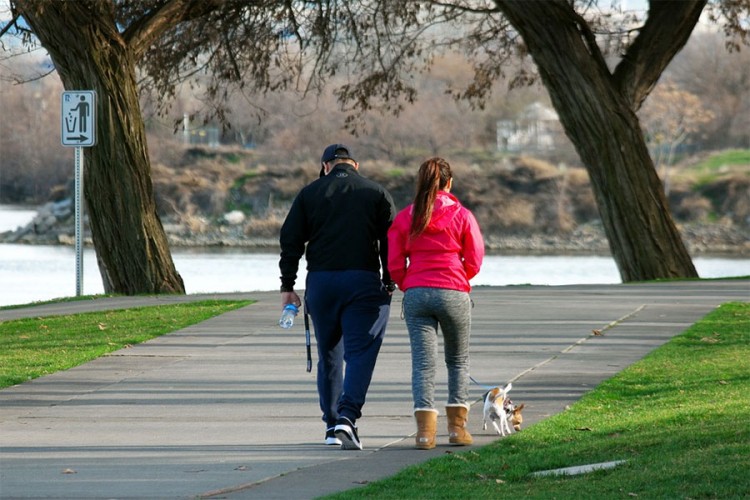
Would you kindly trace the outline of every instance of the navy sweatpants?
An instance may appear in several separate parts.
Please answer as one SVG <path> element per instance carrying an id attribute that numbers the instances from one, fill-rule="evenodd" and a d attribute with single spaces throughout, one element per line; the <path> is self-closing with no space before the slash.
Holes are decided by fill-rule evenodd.
<path id="1" fill-rule="evenodd" d="M 391 296 L 386 291 L 378 273 L 366 271 L 348 270 L 344 271 L 316 271 L 307 273 L 305 299 L 308 311 L 313 321 L 318 353 L 317 382 L 322 418 L 329 427 L 333 426 L 339 416 L 347 417 L 353 422 L 360 418 L 380 348 L 382 344 L 390 311 Z"/>

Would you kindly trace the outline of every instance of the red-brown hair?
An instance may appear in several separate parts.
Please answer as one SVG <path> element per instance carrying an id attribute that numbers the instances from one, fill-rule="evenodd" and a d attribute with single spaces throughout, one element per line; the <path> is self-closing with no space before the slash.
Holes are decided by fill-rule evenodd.
<path id="1" fill-rule="evenodd" d="M 420 165 L 417 178 L 416 191 L 410 231 L 410 236 L 415 237 L 421 234 L 429 224 L 438 191 L 445 188 L 451 180 L 452 176 L 451 167 L 447 161 L 438 157 L 434 157 L 425 161 Z"/>

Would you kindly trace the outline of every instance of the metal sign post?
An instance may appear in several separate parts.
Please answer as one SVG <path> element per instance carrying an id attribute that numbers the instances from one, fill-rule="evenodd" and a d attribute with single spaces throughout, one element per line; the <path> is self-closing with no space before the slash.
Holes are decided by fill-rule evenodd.
<path id="1" fill-rule="evenodd" d="M 82 215 L 83 183 L 83 164 L 84 160 L 82 147 L 75 147 L 75 158 L 74 185 L 75 197 L 74 210 L 75 224 L 76 284 L 76 296 L 83 296 L 83 219 Z"/>
<path id="2" fill-rule="evenodd" d="M 62 107 L 61 142 L 64 147 L 75 146 L 75 169 L 74 173 L 75 183 L 74 205 L 75 225 L 76 281 L 76 296 L 81 296 L 83 292 L 83 190 L 83 166 L 84 160 L 82 148 L 93 146 L 96 142 L 96 91 L 67 91 L 62 93 Z"/>

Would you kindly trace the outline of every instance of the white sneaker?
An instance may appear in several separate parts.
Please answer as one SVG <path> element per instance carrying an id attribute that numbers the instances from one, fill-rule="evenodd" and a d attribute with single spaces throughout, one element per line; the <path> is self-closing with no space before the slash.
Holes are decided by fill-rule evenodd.
<path id="1" fill-rule="evenodd" d="M 356 426 L 346 417 L 339 417 L 334 430 L 335 437 L 341 441 L 341 449 L 346 450 L 362 450 L 363 448 L 362 444 L 358 438 Z"/>
<path id="2" fill-rule="evenodd" d="M 335 427 L 331 427 L 326 429 L 325 440 L 326 441 L 324 441 L 326 445 L 341 445 L 342 443 L 340 439 L 335 436 Z"/>

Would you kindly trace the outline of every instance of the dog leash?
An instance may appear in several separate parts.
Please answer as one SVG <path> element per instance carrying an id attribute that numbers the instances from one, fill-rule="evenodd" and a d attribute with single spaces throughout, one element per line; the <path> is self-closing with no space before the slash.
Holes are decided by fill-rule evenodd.
<path id="1" fill-rule="evenodd" d="M 477 385 L 487 390 L 490 390 L 494 388 L 496 386 L 488 386 L 480 383 L 470 375 L 469 377 L 471 381 L 475 383 Z"/>

